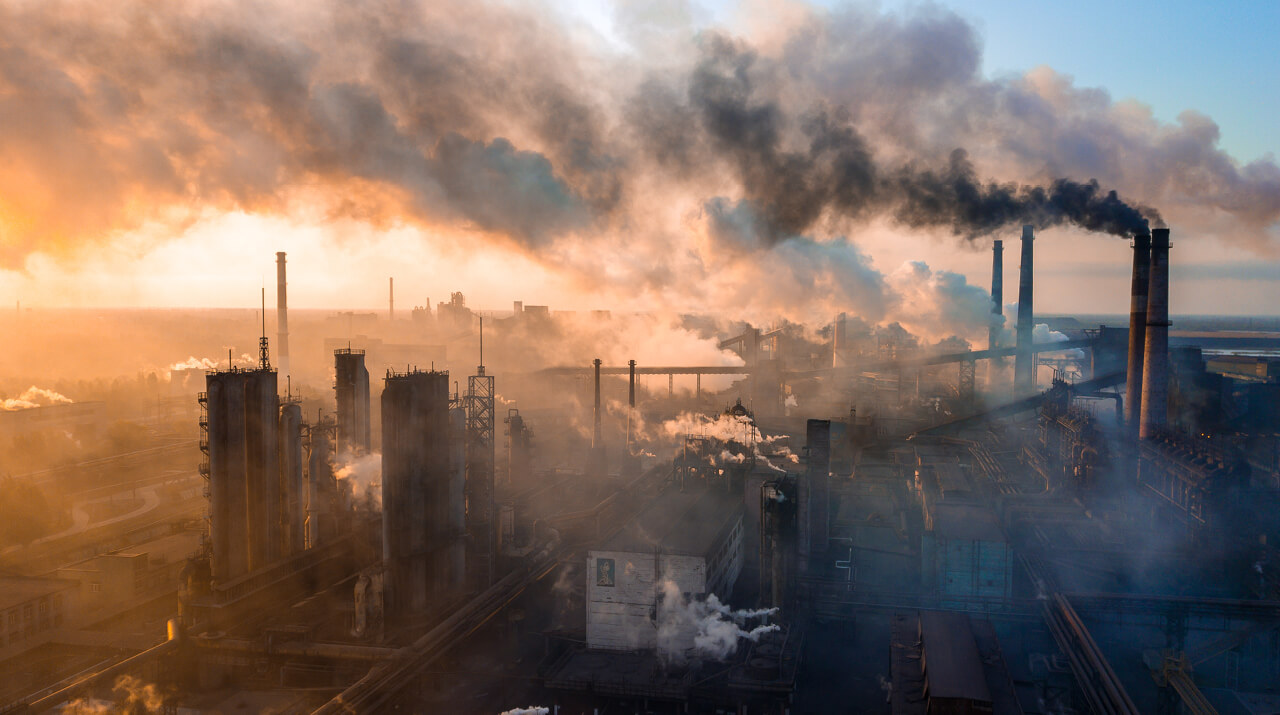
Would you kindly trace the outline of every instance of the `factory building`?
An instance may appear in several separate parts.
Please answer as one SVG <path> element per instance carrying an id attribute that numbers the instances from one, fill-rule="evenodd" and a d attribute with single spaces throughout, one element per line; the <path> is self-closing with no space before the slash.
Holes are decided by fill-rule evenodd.
<path id="1" fill-rule="evenodd" d="M 621 651 L 658 649 L 658 633 L 664 627 L 661 603 L 668 583 L 686 599 L 702 599 L 712 593 L 725 600 L 732 591 L 743 566 L 743 510 L 740 497 L 715 489 L 684 491 L 671 488 L 648 505 L 636 518 L 608 540 L 586 553 L 586 639 L 588 648 Z M 686 638 L 674 637 L 671 647 L 679 648 Z"/>
<path id="2" fill-rule="evenodd" d="M 1169 430 L 1162 430 L 1152 434 L 1141 443 L 1137 480 L 1140 487 L 1156 501 L 1156 517 L 1177 523 L 1194 537 L 1216 536 L 1220 539 L 1233 528 L 1235 516 L 1249 486 L 1249 465 L 1242 457 L 1229 447 Z"/>
<path id="3" fill-rule="evenodd" d="M 68 624 L 76 610 L 78 581 L 58 578 L 30 578 L 16 577 L 0 577 L 0 658 L 7 658 L 24 652 L 49 641 L 57 630 Z"/>
<path id="4" fill-rule="evenodd" d="M 188 557 L 199 549 L 199 535 L 194 532 L 178 532 L 129 548 L 103 554 L 60 568 L 56 572 L 57 578 L 79 584 L 75 600 L 76 619 L 102 620 L 171 592 Z"/>
<path id="5" fill-rule="evenodd" d="M 462 544 L 464 526 L 463 485 L 458 481 L 451 441 L 449 372 L 411 370 L 404 373 L 388 372 L 382 397 L 383 556 L 385 569 L 387 623 L 407 623 L 425 618 L 430 608 L 442 605 L 446 597 L 460 588 L 463 575 L 456 548 Z"/>
<path id="6" fill-rule="evenodd" d="M 338 348 L 334 352 L 335 374 L 334 388 L 337 408 L 337 452 L 368 453 L 371 448 L 370 391 L 369 375 L 365 361 L 365 350 L 348 348 Z"/>
<path id="7" fill-rule="evenodd" d="M 955 463 L 937 462 L 917 470 L 917 484 L 923 512 L 924 529 L 921 539 L 922 583 L 933 590 L 947 603 L 949 599 L 982 598 L 1007 599 L 1012 595 L 1014 557 L 1010 546 L 996 518 L 969 477 Z"/>

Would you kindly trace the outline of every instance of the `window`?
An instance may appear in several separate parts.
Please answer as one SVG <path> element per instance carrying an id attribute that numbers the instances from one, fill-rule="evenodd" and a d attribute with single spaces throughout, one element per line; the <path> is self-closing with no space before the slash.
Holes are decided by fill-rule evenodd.
<path id="1" fill-rule="evenodd" d="M 91 582 L 89 585 L 90 592 L 96 593 L 101 592 L 101 582 Z"/>

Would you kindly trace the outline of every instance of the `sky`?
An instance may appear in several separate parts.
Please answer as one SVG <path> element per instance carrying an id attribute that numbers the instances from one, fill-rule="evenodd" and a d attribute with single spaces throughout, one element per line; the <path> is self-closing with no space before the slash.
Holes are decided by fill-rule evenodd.
<path id="1" fill-rule="evenodd" d="M 1235 0 L 1219 3 L 1184 0 L 1109 2 L 1105 0 L 1076 0 L 1072 2 L 1026 2 L 1015 0 L 952 0 L 943 4 L 973 22 L 984 38 L 983 72 L 992 76 L 1021 73 L 1042 64 L 1074 77 L 1079 85 L 1104 88 L 1117 98 L 1134 98 L 1151 106 L 1157 117 L 1170 123 L 1187 108 L 1212 116 L 1222 129 L 1222 146 L 1243 162 L 1280 152 L 1274 119 L 1280 112 L 1280 4 L 1271 0 Z M 912 3 L 890 2 L 884 8 L 906 7 Z"/>
<path id="2" fill-rule="evenodd" d="M 0 120 L 32 136 L 0 141 L 0 154 L 31 170 L 0 177 L 0 294 L 29 306 L 252 307 L 273 276 L 275 251 L 289 251 L 291 307 L 383 307 L 388 276 L 395 275 L 400 306 L 440 300 L 461 289 L 473 306 L 502 310 L 514 300 L 574 308 L 642 309 L 647 304 L 765 315 L 770 302 L 806 304 L 809 316 L 848 305 L 878 321 L 938 310 L 940 302 L 979 295 L 990 281 L 990 237 L 1015 245 L 1018 227 L 947 230 L 951 218 L 880 221 L 877 206 L 852 208 L 806 184 L 820 210 L 797 221 L 778 181 L 787 165 L 710 127 L 697 160 L 651 160 L 655 145 L 633 140 L 635 132 L 656 130 L 626 115 L 662 96 L 652 89 L 670 78 L 678 94 L 707 67 L 732 78 L 726 64 L 755 56 L 748 102 L 769 100 L 783 127 L 778 152 L 804 140 L 806 108 L 826 107 L 862 135 L 884 167 L 935 165 L 957 145 L 969 150 L 981 179 L 1035 183 L 1064 174 L 1081 181 L 1093 178 L 1161 211 L 1174 227 L 1172 310 L 1176 313 L 1273 314 L 1280 303 L 1280 186 L 1274 118 L 1280 111 L 1280 2 L 1042 3 L 953 0 L 939 4 L 800 2 L 517 3 L 513 15 L 492 4 L 422 25 L 421 34 L 456 33 L 459 47 L 496 43 L 488 53 L 531 79 L 497 74 L 524 103 L 512 104 L 479 81 L 448 86 L 412 58 L 377 56 L 357 39 L 328 51 L 307 24 L 313 17 L 267 3 L 265 28 L 279 22 L 288 40 L 241 61 L 238 73 L 202 68 L 206 56 L 174 55 L 169 43 L 127 55 L 121 48 L 138 38 L 89 4 L 0 0 L 20 60 L 40 59 L 58 91 L 25 87 L 21 77 L 46 77 L 9 55 L 0 58 Z M 1037 309 L 1044 312 L 1126 312 L 1129 251 L 1125 240 L 1072 227 L 1070 221 L 1042 228 L 1037 245 Z M 199 38 L 199 27 L 252 35 L 251 25 L 196 4 L 155 24 Z M 838 42 L 849 30 L 876 23 L 902 35 L 907 59 L 878 44 L 865 57 Z M 311 101 L 295 132 L 292 76 L 262 67 L 286 67 L 295 59 Z M 1047 129 L 1023 115 L 1030 100 L 1069 118 Z M 928 263 L 929 295 L 905 286 L 915 261 Z M 708 31 L 740 43 L 709 65 Z M 587 109 L 541 124 L 529 116 L 576 103 Z M 77 30 L 105 35 L 96 51 L 71 42 Z M 817 183 L 833 177 L 826 153 L 810 163 Z M 1016 250 L 1006 250 L 1006 286 L 1016 285 Z M 500 202 L 479 194 L 494 180 L 505 181 Z M 146 71 L 146 63 L 173 68 L 173 84 Z M 998 103 L 991 121 L 971 106 L 988 98 Z M 942 67 L 915 61 L 936 43 Z M 812 58 L 802 51 L 810 31 L 821 38 Z M 894 116 L 921 123 L 898 136 Z M 977 58 L 972 74 L 944 66 Z M 835 287 L 830 300 L 811 295 L 823 285 Z M 763 291 L 738 288 L 752 282 L 779 284 Z M 486 69 L 480 59 L 464 58 L 471 72 Z M 376 18 L 369 33 L 391 32 Z"/>

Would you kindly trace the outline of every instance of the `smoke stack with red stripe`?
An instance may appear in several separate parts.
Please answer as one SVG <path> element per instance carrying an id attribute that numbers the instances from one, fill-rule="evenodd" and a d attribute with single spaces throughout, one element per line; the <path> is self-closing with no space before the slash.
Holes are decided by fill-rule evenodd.
<path id="1" fill-rule="evenodd" d="M 1142 393 L 1151 256 L 1151 235 L 1144 232 L 1135 235 L 1133 245 L 1133 260 L 1126 388 L 1125 425 L 1126 432 L 1133 440 L 1138 437 L 1142 406 Z"/>

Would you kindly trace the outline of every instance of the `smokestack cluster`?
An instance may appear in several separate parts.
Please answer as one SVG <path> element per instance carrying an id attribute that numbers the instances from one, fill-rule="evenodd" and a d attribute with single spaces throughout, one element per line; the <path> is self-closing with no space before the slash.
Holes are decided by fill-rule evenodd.
<path id="1" fill-rule="evenodd" d="M 1143 374 L 1140 416 L 1140 438 L 1150 438 L 1167 423 L 1169 373 L 1168 336 L 1169 321 L 1168 316 L 1168 257 L 1170 245 L 1168 228 L 1157 228 L 1152 231 L 1149 285 L 1147 304 Z"/>
<path id="2" fill-rule="evenodd" d="M 1027 394 L 1035 390 L 1035 376 L 1034 355 L 1032 351 L 1034 326 L 1033 303 L 1033 253 L 1034 227 L 1030 225 L 1023 225 L 1022 236 L 1016 342 L 1014 390 L 1018 394 Z"/>
<path id="3" fill-rule="evenodd" d="M 1151 235 L 1145 232 L 1135 235 L 1133 245 L 1133 262 L 1131 288 L 1131 305 L 1128 342 L 1128 353 L 1126 387 L 1125 430 L 1132 439 L 1138 437 L 1142 400 L 1144 355 L 1146 336 L 1149 282 L 1151 263 Z"/>

